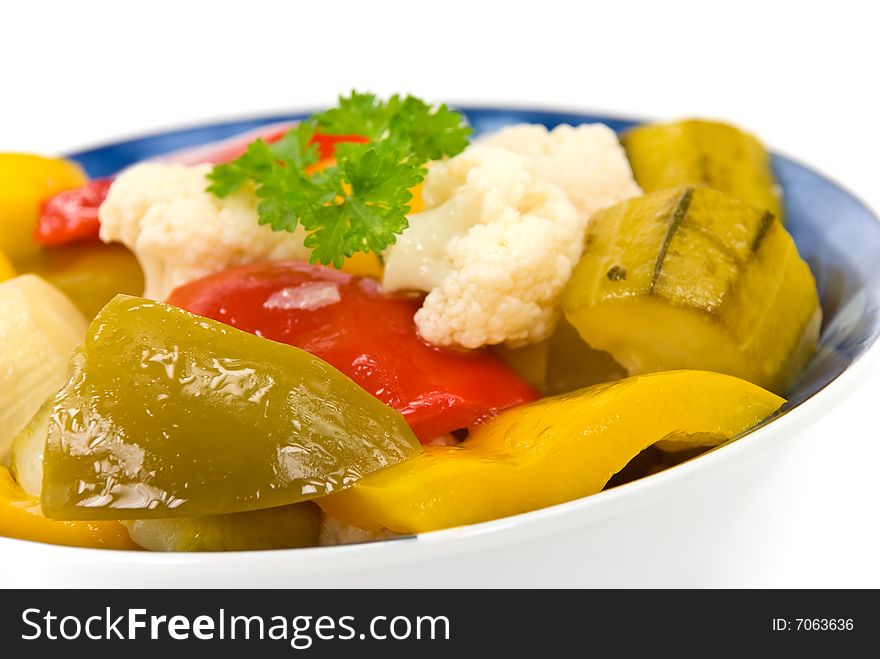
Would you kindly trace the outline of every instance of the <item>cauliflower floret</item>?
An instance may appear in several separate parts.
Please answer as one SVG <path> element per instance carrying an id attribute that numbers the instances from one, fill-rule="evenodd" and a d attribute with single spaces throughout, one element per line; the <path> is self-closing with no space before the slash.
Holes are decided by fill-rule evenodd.
<path id="1" fill-rule="evenodd" d="M 386 290 L 421 290 L 429 293 L 414 319 L 422 337 L 434 345 L 473 347 L 502 343 L 515 346 L 547 339 L 556 325 L 560 295 L 582 253 L 585 228 L 596 210 L 640 194 L 617 136 L 603 124 L 574 128 L 562 125 L 549 133 L 543 126 L 520 125 L 480 139 L 456 157 L 431 165 L 422 194 L 428 210 L 410 217 L 410 226 L 386 252 L 383 285 Z"/>
<path id="2" fill-rule="evenodd" d="M 220 199 L 205 191 L 207 184 L 206 175 L 212 169 L 210 164 L 191 166 L 175 164 L 145 163 L 130 168 L 117 177 L 99 211 L 101 239 L 106 242 L 120 242 L 127 246 L 139 260 L 145 276 L 145 297 L 164 301 L 174 288 L 195 279 L 235 266 L 261 261 L 308 258 L 309 250 L 303 246 L 304 234 L 301 229 L 294 233 L 273 232 L 270 227 L 258 224 L 257 199 L 252 190 L 244 189 Z"/>
<path id="3" fill-rule="evenodd" d="M 414 320 L 422 337 L 436 345 L 458 345 L 470 348 L 499 343 L 517 344 L 538 341 L 548 336 L 556 322 L 558 299 L 581 252 L 586 220 L 557 186 L 532 176 L 525 158 L 507 150 L 485 146 L 473 146 L 455 158 L 433 166 L 429 178 L 441 170 L 444 181 L 459 182 L 446 188 L 453 192 L 440 206 L 412 217 L 412 225 L 386 253 L 385 290 L 417 288 L 430 291 Z"/>
<path id="4" fill-rule="evenodd" d="M 579 211 L 589 217 L 601 209 L 642 193 L 633 178 L 627 157 L 614 131 L 604 124 L 590 124 L 574 127 L 564 124 L 549 131 L 543 125 L 520 124 L 507 127 L 478 139 L 475 143 L 509 149 L 527 157 L 533 174 L 562 188 Z"/>

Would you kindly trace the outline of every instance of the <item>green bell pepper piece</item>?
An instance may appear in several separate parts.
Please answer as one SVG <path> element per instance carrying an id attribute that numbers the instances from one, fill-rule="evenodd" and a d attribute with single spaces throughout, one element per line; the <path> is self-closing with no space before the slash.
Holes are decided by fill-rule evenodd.
<path id="1" fill-rule="evenodd" d="M 268 340 L 165 304 L 120 294 L 104 307 L 91 324 L 85 340 L 72 357 L 70 379 L 56 397 L 45 448 L 41 504 L 45 516 L 55 519 L 124 519 L 178 517 L 219 514 L 281 506 L 319 497 L 348 487 L 366 475 L 415 455 L 422 449 L 401 414 L 377 400 L 329 364 L 297 348 Z"/>

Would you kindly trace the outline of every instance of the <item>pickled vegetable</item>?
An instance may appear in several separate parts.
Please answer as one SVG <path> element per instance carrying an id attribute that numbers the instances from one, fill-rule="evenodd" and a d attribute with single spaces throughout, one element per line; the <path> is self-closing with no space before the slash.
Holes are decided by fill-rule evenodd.
<path id="1" fill-rule="evenodd" d="M 599 383 L 621 379 L 627 376 L 627 372 L 609 353 L 595 349 L 586 343 L 576 330 L 566 319 L 562 317 L 548 343 L 544 393 L 551 395 L 566 393 Z"/>
<path id="2" fill-rule="evenodd" d="M 745 202 L 770 211 L 777 217 L 783 219 L 781 192 L 773 177 L 768 153 L 762 144 L 753 136 L 725 123 L 700 120 L 686 120 L 668 124 L 653 124 L 636 127 L 624 134 L 622 139 L 636 180 L 646 193 L 667 188 L 694 185 L 705 185 Z"/>
<path id="3" fill-rule="evenodd" d="M 777 396 L 743 380 L 716 373 L 692 371 L 675 371 L 634 377 L 511 409 L 475 429 L 467 440 L 458 446 L 426 447 L 424 453 L 408 461 L 364 478 L 351 489 L 317 500 L 327 514 L 367 530 L 384 528 L 403 533 L 424 532 L 494 519 L 549 506 L 599 492 L 609 479 L 645 448 L 667 438 L 692 446 L 714 446 L 738 436 L 776 411 L 784 401 Z"/>
<path id="4" fill-rule="evenodd" d="M 85 334 L 87 324 L 81 314 L 61 292 L 38 277 L 28 273 L 0 283 L 0 343 L 5 349 L 0 352 L 0 464 L 9 464 L 10 452 L 13 440 L 23 429 L 47 398 L 62 386 L 66 377 L 68 359 Z"/>
<path id="5" fill-rule="evenodd" d="M 62 159 L 44 157 L 30 154 L 0 153 L 0 250 L 17 266 L 36 254 L 39 248 L 33 237 L 41 204 L 46 198 L 58 192 L 82 185 L 87 179 L 76 163 Z"/>
<path id="6" fill-rule="evenodd" d="M 132 542 L 126 530 L 118 521 L 57 521 L 48 519 L 41 514 L 39 499 L 24 492 L 18 485 L 5 467 L 0 466 L 0 536 L 53 544 L 95 548 L 122 549 L 138 549 L 137 545 Z"/>
<path id="7" fill-rule="evenodd" d="M 772 213 L 743 203 L 708 188 L 679 188 L 652 193 L 605 209 L 594 216 L 588 229 L 584 257 L 575 269 L 563 297 L 564 314 L 588 344 L 611 355 L 632 374 L 683 368 L 709 370 L 732 374 L 777 392 L 785 392 L 816 348 L 821 315 L 815 282 L 807 264 L 800 257 L 792 239 Z"/>
<path id="8" fill-rule="evenodd" d="M 309 547 L 318 545 L 321 525 L 321 511 L 314 503 L 305 502 L 282 507 L 218 515 L 180 518 L 131 520 L 124 523 L 133 541 L 140 546 L 151 551 L 236 551 Z"/>
<path id="9" fill-rule="evenodd" d="M 44 514 L 54 519 L 79 519 L 187 517 L 276 507 L 307 500 L 350 486 L 365 475 L 401 461 L 419 452 L 420 446 L 400 414 L 386 406 L 323 361 L 299 349 L 262 338 L 159 302 L 119 295 L 96 316 L 81 347 L 73 354 L 70 379 L 57 396 L 45 446 L 42 503 Z"/>
<path id="10" fill-rule="evenodd" d="M 60 289 L 80 310 L 89 319 L 93 318 L 116 294 L 142 295 L 144 291 L 144 279 L 142 271 L 134 255 L 122 245 L 117 244 L 107 245 L 99 243 L 93 244 L 72 245 L 44 250 L 27 264 L 27 270 L 40 276 Z"/>

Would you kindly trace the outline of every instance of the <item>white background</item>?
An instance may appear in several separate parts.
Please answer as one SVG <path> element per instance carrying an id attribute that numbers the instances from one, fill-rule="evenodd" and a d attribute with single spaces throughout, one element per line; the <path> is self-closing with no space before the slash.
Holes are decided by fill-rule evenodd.
<path id="1" fill-rule="evenodd" d="M 662 118 L 699 115 L 729 119 L 756 132 L 774 148 L 812 164 L 843 183 L 875 209 L 880 209 L 877 157 L 880 152 L 880 103 L 877 89 L 880 40 L 871 2 L 587 2 L 440 0 L 429 2 L 219 2 L 3 2 L 0 18 L 0 149 L 55 153 L 145 131 L 210 119 L 321 105 L 353 87 L 383 94 L 406 90 L 433 100 L 531 104 Z M 706 577 L 706 585 L 880 586 L 880 534 L 877 509 L 880 502 L 879 372 L 798 442 L 765 490 L 767 512 L 756 516 L 751 537 L 743 537 L 740 564 Z M 786 545 L 765 556 L 755 539 L 771 527 Z"/>

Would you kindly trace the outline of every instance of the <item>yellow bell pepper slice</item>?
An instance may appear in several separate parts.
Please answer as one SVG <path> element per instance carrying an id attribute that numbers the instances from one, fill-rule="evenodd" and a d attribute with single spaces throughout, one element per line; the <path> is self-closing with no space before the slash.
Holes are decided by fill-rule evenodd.
<path id="1" fill-rule="evenodd" d="M 22 490 L 5 467 L 0 466 L 0 536 L 63 545 L 93 548 L 128 549 L 140 549 L 131 540 L 125 528 L 118 521 L 61 521 L 49 520 L 42 515 L 38 498 L 29 495 Z"/>
<path id="2" fill-rule="evenodd" d="M 350 488 L 316 501 L 328 515 L 368 531 L 383 528 L 402 533 L 418 533 L 485 521 L 554 505 L 599 492 L 610 478 L 642 450 L 661 440 L 674 441 L 678 447 L 718 445 L 746 431 L 776 411 L 785 400 L 753 384 L 731 376 L 701 371 L 670 371 L 632 377 L 543 400 L 507 411 L 477 428 L 461 446 L 424 447 L 425 451 L 409 460 L 370 475 Z"/>
<path id="3" fill-rule="evenodd" d="M 13 264 L 18 265 L 35 255 L 40 250 L 33 238 L 40 206 L 46 198 L 64 190 L 78 187 L 86 182 L 87 178 L 79 166 L 74 162 L 58 158 L 50 158 L 32 154 L 0 153 L 0 248 Z"/>

